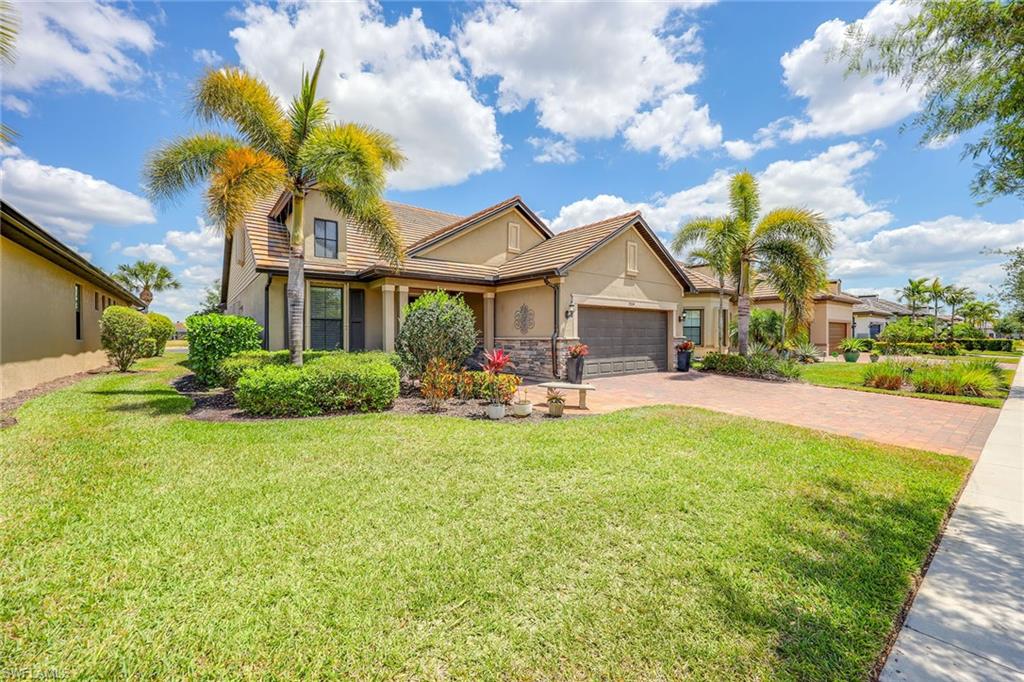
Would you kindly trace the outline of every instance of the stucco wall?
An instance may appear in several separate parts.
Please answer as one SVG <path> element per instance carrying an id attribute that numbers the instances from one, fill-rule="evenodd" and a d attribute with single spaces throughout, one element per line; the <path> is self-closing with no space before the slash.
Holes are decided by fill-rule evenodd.
<path id="1" fill-rule="evenodd" d="M 71 374 L 98 368 L 109 364 L 100 344 L 99 321 L 102 311 L 96 307 L 96 293 L 114 299 L 114 304 L 123 305 L 128 303 L 114 292 L 97 287 L 6 238 L 0 238 L 0 310 L 2 314 L 0 333 L 0 396 L 7 397 L 19 391 Z M 75 340 L 74 286 L 77 282 L 81 286 L 82 340 Z"/>
<path id="2" fill-rule="evenodd" d="M 425 257 L 464 263 L 498 265 L 541 242 L 543 238 L 518 210 L 511 209 L 486 222 L 420 253 L 420 257 Z M 511 252 L 507 249 L 508 243 L 508 222 L 516 222 L 520 227 L 520 248 L 518 252 Z"/>
<path id="3" fill-rule="evenodd" d="M 697 309 L 702 310 L 702 343 L 696 345 L 695 351 L 699 356 L 707 352 L 718 350 L 718 332 L 716 327 L 719 311 L 719 298 L 717 293 L 713 294 L 685 294 L 680 307 L 681 310 L 692 310 Z M 731 303 L 729 298 L 725 297 L 723 301 L 724 309 L 730 312 L 729 320 L 733 319 L 735 306 Z M 728 347 L 728 321 L 722 343 Z M 680 324 L 680 339 L 683 331 Z"/>
<path id="4" fill-rule="evenodd" d="M 519 338 L 523 339 L 536 338 L 550 339 L 553 329 L 553 290 L 546 285 L 528 288 L 500 291 L 495 295 L 495 325 L 497 338 Z M 515 326 L 516 313 L 525 305 L 533 314 L 533 325 L 524 332 Z"/>

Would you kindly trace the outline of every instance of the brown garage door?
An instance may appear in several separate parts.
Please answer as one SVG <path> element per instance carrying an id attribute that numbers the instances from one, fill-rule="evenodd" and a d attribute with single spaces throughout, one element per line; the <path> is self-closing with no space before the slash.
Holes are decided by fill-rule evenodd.
<path id="1" fill-rule="evenodd" d="M 592 377 L 667 370 L 667 313 L 658 311 L 587 307 L 580 309 L 579 332 L 582 342 L 589 346 L 590 353 L 584 364 L 584 377 Z"/>
<path id="2" fill-rule="evenodd" d="M 847 337 L 847 324 L 840 322 L 829 322 L 829 351 L 834 352 L 838 350 L 838 347 L 841 340 Z"/>

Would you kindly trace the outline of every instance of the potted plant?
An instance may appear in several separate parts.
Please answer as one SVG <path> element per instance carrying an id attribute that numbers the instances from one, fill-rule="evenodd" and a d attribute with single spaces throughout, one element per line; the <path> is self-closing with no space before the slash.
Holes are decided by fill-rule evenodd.
<path id="1" fill-rule="evenodd" d="M 579 343 L 570 346 L 568 349 L 567 370 L 567 375 L 569 383 L 577 384 L 582 383 L 585 357 L 590 353 L 587 344 Z"/>
<path id="2" fill-rule="evenodd" d="M 512 406 L 514 416 L 518 418 L 524 418 L 530 416 L 532 413 L 532 403 L 528 398 L 522 389 L 517 389 L 517 398 Z"/>
<path id="3" fill-rule="evenodd" d="M 845 361 L 849 363 L 853 363 L 858 361 L 860 354 L 864 349 L 865 345 L 862 339 L 855 338 L 851 338 L 842 339 L 839 345 L 839 349 L 843 354 Z"/>
<path id="4" fill-rule="evenodd" d="M 878 362 L 879 358 L 880 357 L 878 352 L 876 351 L 872 351 L 869 356 L 870 362 L 874 363 Z"/>
<path id="5" fill-rule="evenodd" d="M 685 338 L 680 343 L 676 344 L 677 360 L 676 371 L 687 372 L 690 370 L 694 343 L 690 340 Z"/>
<path id="6" fill-rule="evenodd" d="M 554 389 L 549 389 L 546 397 L 549 415 L 553 417 L 559 418 L 563 416 L 565 398 L 563 393 Z"/>
<path id="7" fill-rule="evenodd" d="M 488 374 L 487 387 L 487 393 L 490 401 L 486 408 L 486 415 L 493 420 L 501 420 L 505 415 L 505 402 L 500 383 L 500 372 L 507 367 L 511 360 L 511 356 L 502 349 L 496 349 L 484 353 L 483 369 Z"/>

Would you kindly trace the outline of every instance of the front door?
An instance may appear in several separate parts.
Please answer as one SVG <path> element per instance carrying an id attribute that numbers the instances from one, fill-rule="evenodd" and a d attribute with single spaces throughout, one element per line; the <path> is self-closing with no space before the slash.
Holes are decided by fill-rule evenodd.
<path id="1" fill-rule="evenodd" d="M 365 291 L 362 289 L 349 289 L 349 351 L 360 351 L 365 350 Z"/>

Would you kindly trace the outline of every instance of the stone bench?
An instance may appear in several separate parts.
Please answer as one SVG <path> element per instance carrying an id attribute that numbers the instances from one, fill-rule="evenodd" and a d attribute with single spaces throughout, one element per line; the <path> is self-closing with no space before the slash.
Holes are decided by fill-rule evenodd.
<path id="1" fill-rule="evenodd" d="M 577 390 L 579 398 L 578 405 L 580 409 L 587 409 L 586 400 L 586 395 L 588 391 L 596 390 L 596 387 L 591 384 L 575 384 L 566 382 L 553 381 L 537 384 L 541 388 L 559 390 Z"/>

